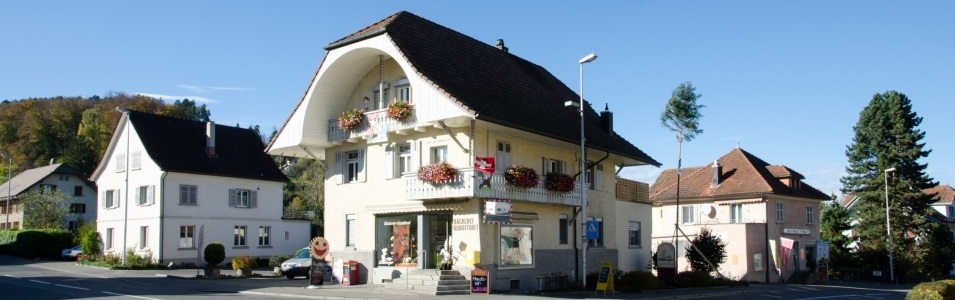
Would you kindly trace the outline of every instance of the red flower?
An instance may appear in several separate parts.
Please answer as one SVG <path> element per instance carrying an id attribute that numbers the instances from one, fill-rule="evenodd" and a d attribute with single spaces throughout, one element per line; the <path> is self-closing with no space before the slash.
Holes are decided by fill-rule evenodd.
<path id="1" fill-rule="evenodd" d="M 559 173 L 554 172 L 548 173 L 545 177 L 545 188 L 552 191 L 561 192 L 566 193 L 574 190 L 574 179 L 570 175 Z"/>
<path id="2" fill-rule="evenodd" d="M 506 169 L 504 176 L 505 181 L 509 184 L 520 187 L 528 188 L 529 187 L 536 187 L 539 183 L 539 177 L 534 169 L 516 165 L 512 165 Z"/>

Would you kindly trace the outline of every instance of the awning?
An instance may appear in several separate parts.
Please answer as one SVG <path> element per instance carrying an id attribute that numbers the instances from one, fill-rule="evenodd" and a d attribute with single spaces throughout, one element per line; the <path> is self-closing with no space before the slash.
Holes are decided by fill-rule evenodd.
<path id="1" fill-rule="evenodd" d="M 412 213 L 415 212 L 442 211 L 458 211 L 464 209 L 462 203 L 452 204 L 439 204 L 425 205 L 421 203 L 401 203 L 399 204 L 386 204 L 365 206 L 365 211 L 374 214 Z"/>

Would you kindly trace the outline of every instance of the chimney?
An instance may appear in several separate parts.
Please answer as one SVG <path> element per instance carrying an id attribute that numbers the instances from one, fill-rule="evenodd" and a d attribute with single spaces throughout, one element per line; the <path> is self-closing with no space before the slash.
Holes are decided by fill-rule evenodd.
<path id="1" fill-rule="evenodd" d="M 600 113 L 601 128 L 608 133 L 613 133 L 613 113 L 609 109 L 608 105 L 605 103 L 605 110 Z"/>
<path id="2" fill-rule="evenodd" d="M 508 48 L 506 47 L 505 47 L 503 39 L 498 39 L 497 42 L 496 47 L 501 50 L 505 52 L 508 52 Z"/>
<path id="3" fill-rule="evenodd" d="M 719 186 L 721 182 L 721 179 L 722 167 L 719 163 L 718 160 L 715 160 L 711 168 L 712 172 L 711 183 L 711 188 L 715 188 Z"/>
<path id="4" fill-rule="evenodd" d="M 211 157 L 216 157 L 215 148 L 215 123 L 211 121 L 206 121 L 206 134 L 207 140 L 206 144 L 207 148 L 207 154 Z"/>

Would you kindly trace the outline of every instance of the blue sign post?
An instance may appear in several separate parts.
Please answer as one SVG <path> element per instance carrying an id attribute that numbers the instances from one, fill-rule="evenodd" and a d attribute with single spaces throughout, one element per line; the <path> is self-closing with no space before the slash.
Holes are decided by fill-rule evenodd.
<path id="1" fill-rule="evenodd" d="M 598 226 L 596 221 L 587 221 L 586 224 L 586 235 L 587 239 L 598 239 L 599 234 L 598 230 Z"/>

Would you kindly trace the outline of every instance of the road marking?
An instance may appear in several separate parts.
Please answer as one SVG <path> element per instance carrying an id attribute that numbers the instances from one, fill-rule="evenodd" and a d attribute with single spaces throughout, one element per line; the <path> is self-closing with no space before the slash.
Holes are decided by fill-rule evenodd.
<path id="1" fill-rule="evenodd" d="M 85 288 L 73 286 L 58 284 L 53 284 L 56 286 L 68 288 L 83 290 L 90 290 L 87 288 Z"/>
<path id="2" fill-rule="evenodd" d="M 18 277 L 12 275 L 4 274 L 3 276 L 17 279 L 21 279 L 22 278 Z"/>
<path id="3" fill-rule="evenodd" d="M 139 296 L 131 295 L 116 293 L 109 292 L 105 291 L 100 291 L 103 293 L 118 296 L 122 296 L 138 298 L 142 299 L 155 300 L 162 300 L 157 298 L 152 298 Z"/>
<path id="4" fill-rule="evenodd" d="M 761 296 L 776 298 L 783 298 L 780 296 L 770 295 L 766 294 L 761 294 Z"/>
<path id="5" fill-rule="evenodd" d="M 28 281 L 39 283 L 45 284 L 49 284 L 51 283 L 47 282 L 36 280 L 31 279 L 31 280 Z"/>

